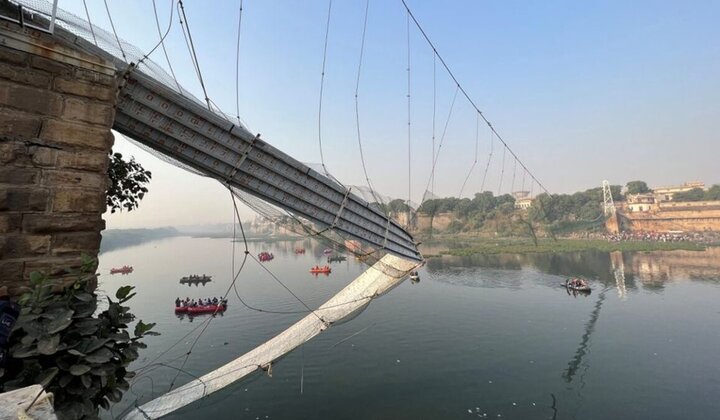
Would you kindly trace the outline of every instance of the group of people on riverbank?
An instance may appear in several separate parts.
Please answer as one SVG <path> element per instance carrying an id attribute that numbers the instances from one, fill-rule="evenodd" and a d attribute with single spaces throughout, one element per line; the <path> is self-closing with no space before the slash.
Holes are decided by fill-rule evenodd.
<path id="1" fill-rule="evenodd" d="M 706 243 L 718 240 L 709 234 L 704 232 L 690 233 L 692 232 L 665 232 L 643 231 L 627 231 L 629 232 L 611 233 L 604 233 L 600 234 L 601 238 L 612 242 L 631 241 L 644 241 L 667 242 L 699 242 Z"/>
<path id="2" fill-rule="evenodd" d="M 227 301 L 222 298 L 218 299 L 217 297 L 203 299 L 202 297 L 197 300 L 187 297 L 183 300 L 177 297 L 175 301 L 176 307 L 193 307 L 215 305 L 226 305 Z"/>

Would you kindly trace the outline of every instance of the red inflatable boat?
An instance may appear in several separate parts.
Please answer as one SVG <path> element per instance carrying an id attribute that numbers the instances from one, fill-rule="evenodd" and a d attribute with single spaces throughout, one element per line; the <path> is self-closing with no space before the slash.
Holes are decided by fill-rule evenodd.
<path id="1" fill-rule="evenodd" d="M 201 314 L 214 313 L 219 312 L 217 313 L 223 312 L 227 309 L 227 305 L 214 305 L 192 306 L 175 306 L 175 313 Z"/>

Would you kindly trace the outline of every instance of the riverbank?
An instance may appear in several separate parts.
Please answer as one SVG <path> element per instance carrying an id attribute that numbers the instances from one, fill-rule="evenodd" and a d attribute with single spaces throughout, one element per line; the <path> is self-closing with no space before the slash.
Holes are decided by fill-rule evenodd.
<path id="1" fill-rule="evenodd" d="M 479 254 L 502 254 L 557 253 L 574 252 L 592 250 L 607 252 L 618 251 L 663 251 L 678 250 L 701 251 L 706 249 L 708 245 L 691 242 L 628 241 L 611 241 L 596 239 L 539 239 L 537 246 L 529 239 L 501 239 L 479 238 L 437 238 L 423 242 L 423 247 L 433 251 L 424 254 L 427 259 L 444 255 L 465 256 Z"/>

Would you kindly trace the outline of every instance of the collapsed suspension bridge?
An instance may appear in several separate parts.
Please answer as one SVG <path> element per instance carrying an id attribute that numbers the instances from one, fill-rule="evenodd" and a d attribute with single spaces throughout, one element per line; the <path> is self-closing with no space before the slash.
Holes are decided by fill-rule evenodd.
<path id="1" fill-rule="evenodd" d="M 170 392 L 133 409 L 126 418 L 158 418 L 200 399 L 260 369 L 271 370 L 273 362 L 304 343 L 330 326 L 363 310 L 371 300 L 392 289 L 424 261 L 412 236 L 398 223 L 382 211 L 377 204 L 369 202 L 327 174 L 315 170 L 277 149 L 246 128 L 238 119 L 234 121 L 215 108 L 205 92 L 205 104 L 193 97 L 178 83 L 136 48 L 118 38 L 113 24 L 113 35 L 85 20 L 56 8 L 56 4 L 43 1 L 24 0 L 13 2 L 20 5 L 17 22 L 22 28 L 48 28 L 58 43 L 57 49 L 67 48 L 79 50 L 105 60 L 117 76 L 118 84 L 114 129 L 179 166 L 198 174 L 216 179 L 252 208 L 277 222 L 286 223 L 295 231 L 327 239 L 359 256 L 371 257 L 372 267 L 323 305 L 274 338 L 225 365 Z M 478 121 L 485 120 L 495 137 L 504 145 L 503 156 L 507 150 L 538 185 L 542 186 L 517 158 L 468 96 L 404 3 L 408 13 L 408 37 L 411 17 L 433 49 L 434 58 L 438 58 L 457 85 L 456 95 L 461 92 L 477 112 Z M 22 31 L 0 29 L 0 43 L 11 48 L 26 39 Z M 433 147 L 433 170 L 438 158 Z M 193 63 L 199 76 L 198 62 L 193 56 Z M 105 63 L 89 63 L 103 68 Z M 192 46 L 192 39 L 188 30 L 188 42 Z M 410 109 L 408 80 L 408 114 Z M 183 4 L 179 0 L 178 15 Z M 410 61 L 408 54 L 408 78 Z"/>

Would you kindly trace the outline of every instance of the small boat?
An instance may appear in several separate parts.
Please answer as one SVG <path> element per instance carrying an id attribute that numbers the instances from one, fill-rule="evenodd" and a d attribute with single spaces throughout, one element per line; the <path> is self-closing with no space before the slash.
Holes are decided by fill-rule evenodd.
<path id="1" fill-rule="evenodd" d="M 341 262 L 346 260 L 347 259 L 346 256 L 342 255 L 337 255 L 333 256 L 328 256 L 327 261 L 328 263 L 335 262 Z"/>
<path id="2" fill-rule="evenodd" d="M 125 265 L 119 268 L 111 268 L 110 271 L 111 274 L 118 274 L 116 273 L 124 274 L 128 274 L 132 272 L 133 272 L 133 268 L 134 267 Z"/>
<path id="3" fill-rule="evenodd" d="M 203 274 L 202 276 L 198 275 L 193 275 L 182 277 L 179 281 L 180 284 L 198 284 L 200 283 L 204 285 L 208 282 L 212 281 L 210 276 Z"/>
<path id="4" fill-rule="evenodd" d="M 271 253 L 263 251 L 258 254 L 258 259 L 261 261 L 269 261 L 273 259 L 274 259 L 274 255 Z"/>
<path id="5" fill-rule="evenodd" d="M 306 251 L 305 248 L 296 248 L 295 250 L 295 254 L 305 254 Z"/>
<path id="6" fill-rule="evenodd" d="M 216 305 L 189 306 L 175 306 L 175 313 L 201 314 L 206 314 L 219 313 L 224 312 L 227 308 L 227 304 L 220 304 Z"/>
<path id="7" fill-rule="evenodd" d="M 566 280 L 566 282 L 561 284 L 564 287 L 571 291 L 587 293 L 590 293 L 592 289 L 591 289 L 589 285 L 580 286 L 578 285 L 574 285 L 570 282 L 573 280 L 579 280 L 577 279 L 574 279 L 570 280 Z"/>
<path id="8" fill-rule="evenodd" d="M 329 248 L 325 249 L 324 249 L 323 253 L 326 255 L 329 255 L 333 253 L 333 250 Z"/>
<path id="9" fill-rule="evenodd" d="M 317 274 L 322 274 L 320 273 L 328 274 L 331 272 L 331 268 L 326 265 L 321 267 L 317 266 L 313 267 L 310 269 L 310 273 Z"/>

